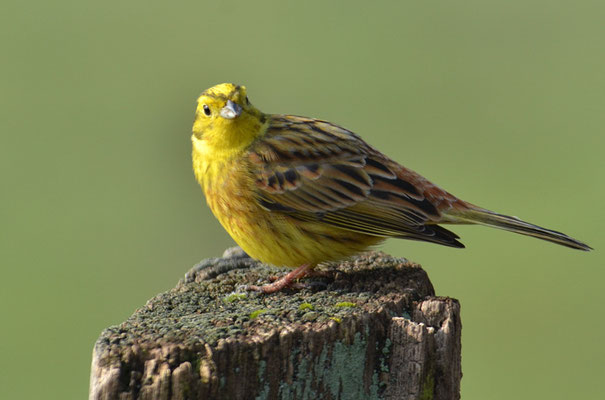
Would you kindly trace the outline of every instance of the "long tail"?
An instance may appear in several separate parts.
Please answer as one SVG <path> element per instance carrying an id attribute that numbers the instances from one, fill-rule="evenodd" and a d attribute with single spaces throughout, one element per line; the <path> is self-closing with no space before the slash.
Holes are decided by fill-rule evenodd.
<path id="1" fill-rule="evenodd" d="M 479 224 L 498 228 L 517 233 L 534 237 L 572 248 L 587 251 L 592 250 L 592 248 L 586 244 L 562 233 L 544 228 L 521 220 L 515 217 L 499 214 L 488 210 L 471 208 L 457 213 L 454 217 L 457 223 L 468 223 Z"/>

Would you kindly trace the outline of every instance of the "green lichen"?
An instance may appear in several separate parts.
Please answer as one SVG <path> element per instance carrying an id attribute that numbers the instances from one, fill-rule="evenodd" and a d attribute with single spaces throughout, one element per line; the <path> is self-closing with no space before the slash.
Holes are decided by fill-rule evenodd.
<path id="1" fill-rule="evenodd" d="M 342 319 L 337 317 L 331 317 L 330 319 L 335 321 L 340 324 L 342 321 Z"/>
<path id="2" fill-rule="evenodd" d="M 422 393 L 420 399 L 423 400 L 432 400 L 434 397 L 434 377 L 431 372 L 425 379 L 423 385 Z"/>
<path id="3" fill-rule="evenodd" d="M 340 302 L 335 304 L 336 307 L 344 308 L 349 307 L 357 307 L 357 305 L 356 303 L 348 302 Z"/>
<path id="4" fill-rule="evenodd" d="M 266 309 L 260 309 L 252 312 L 249 316 L 250 319 L 253 320 L 257 318 L 259 316 L 268 312 L 270 310 Z"/>
<path id="5" fill-rule="evenodd" d="M 310 312 L 306 312 L 301 318 L 302 321 L 314 321 L 318 318 L 319 314 L 318 313 L 313 311 L 308 311 Z"/>
<path id="6" fill-rule="evenodd" d="M 199 357 L 193 357 L 193 358 L 189 360 L 191 364 L 193 372 L 199 374 L 200 369 L 201 365 L 201 358 Z"/>
<path id="7" fill-rule="evenodd" d="M 240 293 L 231 293 L 231 294 L 226 297 L 225 297 L 223 301 L 226 303 L 233 303 L 233 302 L 245 299 L 247 296 L 246 294 Z"/>
<path id="8" fill-rule="evenodd" d="M 381 351 L 383 355 L 380 359 L 380 368 L 381 372 L 389 372 L 388 361 L 389 356 L 390 352 L 390 348 L 392 344 L 391 340 L 388 338 L 386 338 L 385 343 Z"/>
<path id="9" fill-rule="evenodd" d="M 387 386 L 386 385 L 386 383 L 379 380 L 378 374 L 375 370 L 372 376 L 372 383 L 370 386 L 370 399 L 382 399 L 382 398 L 379 394 L 381 387 Z"/>
<path id="10" fill-rule="evenodd" d="M 385 344 L 382 350 L 382 353 L 385 354 L 385 355 L 390 353 L 390 348 L 392 344 L 392 341 L 387 337 L 385 341 Z"/>
<path id="11" fill-rule="evenodd" d="M 266 361 L 264 360 L 260 360 L 259 365 L 258 373 L 258 377 L 259 381 L 263 382 L 263 377 L 265 373 L 266 367 Z"/>
<path id="12" fill-rule="evenodd" d="M 255 398 L 255 400 L 266 400 L 269 398 L 270 388 L 268 384 L 265 384 L 262 390 Z"/>
<path id="13" fill-rule="evenodd" d="M 354 336 L 353 343 L 349 344 L 342 341 L 337 341 L 331 346 L 324 346 L 324 347 L 313 367 L 313 371 L 315 378 L 320 380 L 329 391 L 333 398 L 350 399 L 378 399 L 378 388 L 370 388 L 370 394 L 366 393 L 364 382 L 364 373 L 365 357 L 368 345 L 367 338 L 363 336 L 360 332 L 356 332 Z M 358 368 L 351 368 L 351 366 L 358 366 Z"/>
<path id="14" fill-rule="evenodd" d="M 301 304 L 300 305 L 298 309 L 299 311 L 314 310 L 314 308 L 312 304 L 306 302 Z"/>
<path id="15" fill-rule="evenodd" d="M 364 376 L 366 372 L 364 368 L 368 345 L 376 346 L 375 342 L 369 343 L 367 340 L 368 336 L 361 332 L 355 332 L 351 342 L 343 340 L 325 344 L 316 358 L 309 358 L 301 356 L 301 347 L 295 347 L 289 357 L 289 364 L 294 368 L 292 381 L 283 381 L 279 383 L 278 398 L 285 400 L 316 400 L 318 396 L 317 389 L 328 394 L 333 398 L 350 399 L 362 399 L 381 400 L 385 384 L 379 377 L 380 372 L 375 370 L 372 373 L 371 382 L 366 392 Z M 266 383 L 256 395 L 255 400 L 265 400 L 269 398 L 270 386 Z M 266 379 L 266 361 L 260 360 L 258 366 L 258 378 L 261 383 Z M 390 342 L 382 346 L 383 351 L 391 346 Z M 313 388 L 312 383 L 320 387 Z"/>
<path id="16" fill-rule="evenodd" d="M 258 370 L 258 374 L 257 374 L 259 381 L 262 384 L 264 380 L 266 382 L 266 379 L 264 377 L 266 369 L 266 364 L 267 364 L 265 360 L 260 360 Z M 270 390 L 269 384 L 265 383 L 261 392 L 256 396 L 255 400 L 264 400 L 268 399 L 269 394 Z"/>
<path id="17" fill-rule="evenodd" d="M 311 371 L 311 366 L 307 358 L 301 358 L 303 359 L 297 360 L 295 372 L 295 378 L 292 384 L 289 385 L 283 382 L 280 385 L 280 398 L 285 400 L 296 399 L 303 399 L 307 400 L 316 399 L 317 395 L 311 387 L 311 384 L 314 380 Z"/>
<path id="18" fill-rule="evenodd" d="M 297 399 L 308 400 L 315 399 L 317 396 L 310 386 L 313 380 L 313 376 L 309 373 L 308 359 L 299 357 L 301 351 L 300 347 L 295 347 L 291 353 L 290 352 L 289 362 L 294 368 L 295 379 L 290 383 L 282 381 L 279 386 L 278 397 L 283 400 L 290 400 Z"/>

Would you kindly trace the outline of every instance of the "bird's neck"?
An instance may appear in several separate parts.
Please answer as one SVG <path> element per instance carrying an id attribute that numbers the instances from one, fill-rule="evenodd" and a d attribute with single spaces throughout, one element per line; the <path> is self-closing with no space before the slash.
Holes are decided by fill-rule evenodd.
<path id="1" fill-rule="evenodd" d="M 194 125 L 192 140 L 195 151 L 202 153 L 205 158 L 223 160 L 221 159 L 236 157 L 247 150 L 248 147 L 258 138 L 263 136 L 267 129 L 268 124 L 265 119 L 261 119 L 256 116 L 247 114 L 243 114 L 236 121 L 219 119 L 213 122 L 211 126 L 205 127 Z"/>
<path id="2" fill-rule="evenodd" d="M 193 147 L 192 152 L 193 166 L 196 177 L 199 183 L 204 187 L 208 186 L 209 180 L 213 181 L 221 176 L 221 172 L 230 164 L 243 156 L 253 142 L 264 135 L 267 129 L 267 124 L 241 124 L 229 126 L 228 129 L 214 129 L 207 131 L 202 135 L 198 135 L 194 132 L 191 138 Z"/>

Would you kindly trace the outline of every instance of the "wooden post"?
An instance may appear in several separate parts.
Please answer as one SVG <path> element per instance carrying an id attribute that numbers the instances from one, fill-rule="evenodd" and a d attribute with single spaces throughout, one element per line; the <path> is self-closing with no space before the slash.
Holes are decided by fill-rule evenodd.
<path id="1" fill-rule="evenodd" d="M 310 287 L 303 290 L 289 290 L 270 295 L 242 291 L 240 285 L 266 282 L 269 276 L 284 273 L 283 269 L 263 266 L 248 258 L 239 251 L 230 249 L 223 258 L 205 260 L 192 269 L 175 288 L 150 300 L 121 325 L 110 327 L 103 332 L 94 347 L 89 399 L 449 399 L 458 399 L 461 375 L 461 328 L 459 303 L 455 299 L 436 297 L 427 275 L 418 265 L 377 252 L 363 254 L 349 261 L 323 267 L 321 276 L 305 279 Z"/>

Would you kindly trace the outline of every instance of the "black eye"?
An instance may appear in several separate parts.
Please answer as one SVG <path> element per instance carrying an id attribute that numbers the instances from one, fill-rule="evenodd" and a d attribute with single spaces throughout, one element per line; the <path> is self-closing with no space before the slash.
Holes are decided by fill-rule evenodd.
<path id="1" fill-rule="evenodd" d="M 204 104 L 203 107 L 204 112 L 206 116 L 210 116 L 211 115 L 211 111 L 209 107 L 208 106 Z"/>

